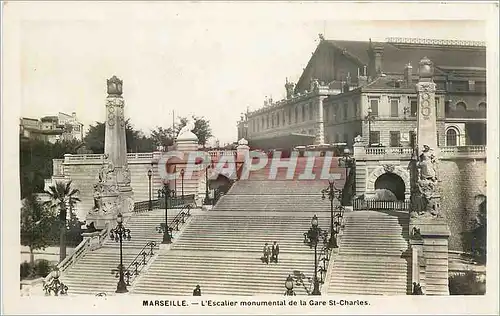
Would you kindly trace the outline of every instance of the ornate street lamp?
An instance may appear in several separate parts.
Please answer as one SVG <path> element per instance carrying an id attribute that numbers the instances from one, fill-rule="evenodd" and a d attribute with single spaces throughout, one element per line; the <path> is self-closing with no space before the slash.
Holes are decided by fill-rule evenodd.
<path id="1" fill-rule="evenodd" d="M 286 293 L 285 291 L 285 296 L 294 296 L 296 295 L 294 291 L 293 292 L 294 281 L 293 277 L 290 275 L 289 275 L 286 280 L 285 283 Z"/>
<path id="2" fill-rule="evenodd" d="M 152 185 L 151 181 L 152 175 L 152 171 L 153 170 L 149 169 L 147 175 L 148 173 L 148 177 L 149 193 L 148 210 L 151 211 L 152 211 Z"/>
<path id="3" fill-rule="evenodd" d="M 336 238 L 336 234 L 334 234 L 334 218 L 335 218 L 333 201 L 336 197 L 340 201 L 342 193 L 342 190 L 336 187 L 333 178 L 328 179 L 329 185 L 321 191 L 323 201 L 326 197 L 325 194 L 327 194 L 330 201 L 330 238 L 328 244 L 328 248 L 330 249 L 334 248 L 338 248 Z"/>
<path id="4" fill-rule="evenodd" d="M 182 168 L 180 172 L 181 178 L 181 190 L 182 200 L 184 203 L 184 178 L 185 170 L 183 169 Z"/>
<path id="5" fill-rule="evenodd" d="M 158 190 L 158 197 L 159 201 L 162 197 L 165 199 L 165 222 L 163 227 L 161 227 L 157 228 L 157 231 L 163 233 L 163 239 L 162 244 L 169 244 L 173 241 L 171 241 L 170 229 L 168 223 L 168 204 L 169 199 L 173 196 L 174 192 L 174 191 L 169 188 L 168 183 L 164 183 L 164 187 L 163 188 Z"/>
<path id="6" fill-rule="evenodd" d="M 203 204 L 208 205 L 209 201 L 209 184 L 208 177 L 209 171 L 211 167 L 211 164 L 209 164 L 206 169 L 205 178 L 206 186 L 205 199 Z"/>
<path id="7" fill-rule="evenodd" d="M 57 268 L 52 271 L 53 277 L 50 282 L 43 285 L 44 290 L 46 294 L 47 295 L 51 295 L 49 294 L 54 293 L 55 296 L 59 296 L 59 294 L 63 295 L 67 295 L 68 287 L 63 283 L 59 280 L 60 274 L 60 272 L 58 268 Z"/>
<path id="8" fill-rule="evenodd" d="M 368 137 L 368 146 L 371 146 L 372 141 L 371 140 L 371 122 L 375 120 L 375 116 L 373 115 L 371 107 L 367 109 L 367 115 L 365 116 L 365 120 L 368 121 L 369 134 Z"/>
<path id="9" fill-rule="evenodd" d="M 314 246 L 314 260 L 315 258 L 314 267 L 314 277 L 313 281 L 314 285 L 313 292 L 310 294 L 315 295 L 321 295 L 321 293 L 319 287 L 319 282 L 317 274 L 318 267 L 317 248 L 318 243 L 320 238 L 324 235 L 324 233 L 318 225 L 318 219 L 316 215 L 314 215 L 311 221 L 311 227 L 307 234 L 309 238 L 309 240 Z"/>
<path id="10" fill-rule="evenodd" d="M 119 273 L 119 281 L 118 281 L 116 293 L 124 293 L 128 292 L 126 283 L 124 280 L 123 252 L 122 249 L 122 240 L 125 239 L 130 241 L 131 237 L 130 233 L 130 229 L 126 229 L 123 225 L 123 214 L 119 213 L 116 220 L 117 222 L 117 226 L 110 230 L 110 238 L 115 241 L 121 243 L 119 244 L 120 254 L 120 263 L 118 267 Z"/>

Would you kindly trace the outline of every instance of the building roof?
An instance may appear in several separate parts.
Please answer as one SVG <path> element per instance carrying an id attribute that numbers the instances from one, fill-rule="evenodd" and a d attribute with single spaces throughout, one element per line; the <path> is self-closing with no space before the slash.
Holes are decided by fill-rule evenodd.
<path id="1" fill-rule="evenodd" d="M 434 64 L 437 74 L 445 75 L 451 72 L 458 77 L 462 75 L 466 77 L 471 73 L 464 72 L 465 68 L 472 72 L 473 76 L 484 76 L 486 67 L 486 47 L 482 45 L 468 45 L 464 43 L 460 45 L 451 44 L 446 41 L 438 41 L 434 40 L 399 43 L 390 42 L 353 41 L 339 40 L 321 40 L 298 81 L 296 87 L 296 92 L 301 90 L 303 85 L 309 86 L 308 81 L 311 75 L 321 81 L 330 82 L 329 73 L 322 70 L 315 74 L 311 74 L 311 68 L 328 68 L 334 63 L 333 56 L 329 51 L 341 52 L 343 56 L 352 61 L 361 68 L 370 64 L 370 47 L 382 47 L 382 73 L 403 74 L 405 65 L 409 63 L 413 66 L 415 74 L 418 70 L 418 64 L 423 57 L 428 57 Z M 317 62 L 325 67 L 317 67 Z M 328 76 L 323 78 L 320 76 Z"/>
<path id="2" fill-rule="evenodd" d="M 484 46 L 470 46 L 448 45 L 424 44 L 399 44 L 384 42 L 356 41 L 349 41 L 327 40 L 327 43 L 338 49 L 343 50 L 350 55 L 360 60 L 363 64 L 368 65 L 369 61 L 369 52 L 370 45 L 383 48 L 382 61 L 382 71 L 388 73 L 402 73 L 406 64 L 411 63 L 415 68 L 423 57 L 427 57 L 438 67 L 442 66 L 455 68 L 460 67 L 473 67 L 486 68 L 486 50 Z"/>
<path id="3" fill-rule="evenodd" d="M 47 121 L 58 121 L 58 117 L 56 116 L 47 116 L 43 117 L 40 119 L 42 122 Z"/>

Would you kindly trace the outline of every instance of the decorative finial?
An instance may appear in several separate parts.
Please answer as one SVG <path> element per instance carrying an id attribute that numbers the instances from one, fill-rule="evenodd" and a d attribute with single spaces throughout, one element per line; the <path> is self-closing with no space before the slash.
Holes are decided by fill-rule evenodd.
<path id="1" fill-rule="evenodd" d="M 123 91 L 122 92 L 123 81 L 118 78 L 115 76 L 114 76 L 107 80 L 107 91 L 108 95 L 113 96 L 121 96 Z"/>

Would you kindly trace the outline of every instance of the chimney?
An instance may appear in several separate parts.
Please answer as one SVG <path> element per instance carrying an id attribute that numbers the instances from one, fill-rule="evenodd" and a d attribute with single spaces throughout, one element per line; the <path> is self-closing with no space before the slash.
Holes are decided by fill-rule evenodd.
<path id="1" fill-rule="evenodd" d="M 383 50 L 383 46 L 375 46 L 373 49 L 374 59 L 375 75 L 378 75 L 382 73 L 382 62 Z"/>
<path id="2" fill-rule="evenodd" d="M 358 69 L 358 86 L 361 87 L 366 85 L 368 81 L 366 72 L 367 70 L 366 64 L 365 66 L 364 64 L 362 72 L 360 74 L 360 69 Z"/>
<path id="3" fill-rule="evenodd" d="M 405 66 L 404 73 L 404 79 L 406 86 L 406 87 L 410 87 L 412 84 L 412 67 L 410 63 L 409 63 Z"/>

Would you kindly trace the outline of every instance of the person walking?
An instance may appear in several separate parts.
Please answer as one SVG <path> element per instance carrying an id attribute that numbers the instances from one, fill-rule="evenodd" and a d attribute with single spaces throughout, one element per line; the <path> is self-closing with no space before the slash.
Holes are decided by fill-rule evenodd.
<path id="1" fill-rule="evenodd" d="M 263 250 L 263 261 L 267 263 L 265 264 L 269 264 L 271 252 L 271 250 L 268 244 L 269 243 L 265 243 Z"/>
<path id="2" fill-rule="evenodd" d="M 279 246 L 275 240 L 274 243 L 272 246 L 272 254 L 271 261 L 275 261 L 273 262 L 278 263 L 279 247 Z"/>

